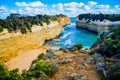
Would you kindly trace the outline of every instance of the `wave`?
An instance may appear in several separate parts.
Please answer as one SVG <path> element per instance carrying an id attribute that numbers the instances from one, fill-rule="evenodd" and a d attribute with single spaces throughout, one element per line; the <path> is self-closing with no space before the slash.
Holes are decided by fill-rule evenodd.
<path id="1" fill-rule="evenodd" d="M 58 39 L 53 39 L 53 41 L 57 42 L 61 41 Z"/>
<path id="2" fill-rule="evenodd" d="M 71 39 L 69 39 L 65 41 L 65 45 L 69 44 L 73 44 L 72 43 Z"/>
<path id="3" fill-rule="evenodd" d="M 65 38 L 69 35 L 73 33 L 74 32 L 67 32 L 69 33 L 65 34 L 60 38 Z"/>
<path id="4" fill-rule="evenodd" d="M 76 23 L 72 23 L 69 25 L 76 25 Z"/>

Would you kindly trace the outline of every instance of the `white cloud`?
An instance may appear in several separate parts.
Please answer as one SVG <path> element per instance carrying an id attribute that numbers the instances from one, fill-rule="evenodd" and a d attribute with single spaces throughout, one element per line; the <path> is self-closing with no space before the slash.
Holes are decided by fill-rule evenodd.
<path id="1" fill-rule="evenodd" d="M 85 5 L 83 2 L 80 2 L 79 5 L 79 7 L 81 7 Z"/>
<path id="2" fill-rule="evenodd" d="M 24 6 L 22 7 L 27 6 L 27 3 L 25 2 L 15 2 L 15 5 L 20 6 Z"/>
<path id="3" fill-rule="evenodd" d="M 71 7 L 77 7 L 79 4 L 76 2 L 72 2 L 68 5 Z"/>
<path id="4" fill-rule="evenodd" d="M 26 7 L 25 10 L 30 11 L 32 9 L 30 7 Z"/>
<path id="5" fill-rule="evenodd" d="M 10 14 L 9 12 L 11 12 L 7 9 L 8 8 L 4 6 L 0 6 L 0 18 L 4 18 Z"/>
<path id="6" fill-rule="evenodd" d="M 15 10 L 10 10 L 11 13 L 17 13 L 17 11 Z"/>
<path id="7" fill-rule="evenodd" d="M 67 7 L 69 6 L 69 3 L 65 3 L 64 6 Z"/>
<path id="8" fill-rule="evenodd" d="M 52 9 L 53 8 L 59 11 L 60 13 L 64 11 L 64 4 L 60 3 L 52 5 Z M 57 11 L 56 10 L 56 12 L 57 12 Z"/>
<path id="9" fill-rule="evenodd" d="M 88 5 L 92 6 L 97 5 L 97 2 L 91 1 L 90 2 L 89 0 Z"/>
<path id="10" fill-rule="evenodd" d="M 58 3 L 57 5 L 60 11 L 63 11 L 63 4 L 62 3 Z"/>
<path id="11" fill-rule="evenodd" d="M 34 1 L 36 2 L 28 2 L 30 3 L 22 2 L 17 2 L 14 4 L 20 7 L 27 7 L 25 6 L 34 7 L 43 7 L 48 6 L 39 1 Z"/>
<path id="12" fill-rule="evenodd" d="M 0 6 L 0 10 L 5 10 L 8 9 L 4 6 Z"/>
<path id="13" fill-rule="evenodd" d="M 47 5 L 45 5 L 41 2 L 39 1 L 34 2 L 28 3 L 29 6 L 34 7 L 45 6 Z"/>
<path id="14" fill-rule="evenodd" d="M 104 13 L 120 13 L 120 5 L 115 5 L 113 8 L 106 4 L 100 4 L 96 2 L 92 1 L 88 1 L 87 3 L 79 2 L 62 3 L 52 4 L 54 5 L 48 5 L 48 6 L 45 4 L 39 1 L 35 1 L 33 2 L 16 2 L 15 5 L 17 6 L 17 10 L 10 9 L 5 7 L 6 6 L 0 6 L 0 19 L 3 16 L 7 16 L 11 13 L 17 13 L 29 15 L 45 14 L 53 15 L 60 14 L 64 14 L 70 16 L 76 16 L 82 13 L 82 14 L 85 13 L 101 13 L 99 12 Z"/>
<path id="15" fill-rule="evenodd" d="M 89 5 L 85 5 L 84 8 L 86 10 L 90 10 L 90 6 Z"/>
<path id="16" fill-rule="evenodd" d="M 75 2 L 72 2 L 68 3 L 64 3 L 64 6 L 67 7 L 78 7 L 79 6 L 79 3 Z M 80 5 L 84 5 L 82 3 Z"/>
<path id="17" fill-rule="evenodd" d="M 120 9 L 120 5 L 115 5 L 116 10 L 117 9 Z"/>
<path id="18" fill-rule="evenodd" d="M 96 8 L 101 9 L 109 9 L 110 7 L 110 5 L 105 5 L 101 4 L 103 5 L 97 5 Z"/>

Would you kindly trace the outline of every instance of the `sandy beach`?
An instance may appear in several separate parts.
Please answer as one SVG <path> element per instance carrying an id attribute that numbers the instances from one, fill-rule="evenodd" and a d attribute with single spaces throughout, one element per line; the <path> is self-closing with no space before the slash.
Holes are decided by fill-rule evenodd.
<path id="1" fill-rule="evenodd" d="M 41 53 L 45 53 L 48 47 L 47 46 L 43 46 L 38 49 L 31 50 L 23 53 L 22 54 L 18 54 L 20 55 L 16 57 L 11 59 L 11 60 L 4 64 L 7 66 L 9 70 L 17 68 L 19 68 L 20 73 L 24 70 L 28 70 L 29 69 L 31 64 L 33 60 L 37 58 L 37 56 Z"/>

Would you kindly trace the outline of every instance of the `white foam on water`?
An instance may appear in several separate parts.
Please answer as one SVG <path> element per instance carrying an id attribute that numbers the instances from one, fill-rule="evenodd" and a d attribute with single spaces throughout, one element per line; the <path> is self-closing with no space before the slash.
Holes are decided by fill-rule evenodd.
<path id="1" fill-rule="evenodd" d="M 86 48 L 89 49 L 91 47 L 87 46 L 83 46 L 82 50 L 85 50 Z"/>
<path id="2" fill-rule="evenodd" d="M 53 46 L 50 48 L 53 50 L 59 50 L 60 48 L 61 47 Z"/>
<path id="3" fill-rule="evenodd" d="M 58 39 L 53 39 L 53 41 L 57 42 L 61 41 Z"/>
<path id="4" fill-rule="evenodd" d="M 69 25 L 76 25 L 76 23 L 72 23 Z"/>
<path id="5" fill-rule="evenodd" d="M 65 45 L 69 44 L 73 44 L 72 43 L 71 39 L 69 39 L 65 41 Z"/>
<path id="6" fill-rule="evenodd" d="M 61 38 L 65 38 L 69 35 L 73 33 L 74 32 L 68 32 L 68 33 L 62 36 Z"/>

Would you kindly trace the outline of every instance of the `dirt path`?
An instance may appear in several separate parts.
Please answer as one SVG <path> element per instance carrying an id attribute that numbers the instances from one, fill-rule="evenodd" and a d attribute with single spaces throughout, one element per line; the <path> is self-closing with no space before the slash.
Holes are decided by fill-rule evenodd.
<path id="1" fill-rule="evenodd" d="M 54 76 L 48 79 L 49 80 L 73 80 L 68 78 L 70 77 L 68 76 L 77 75 L 83 75 L 85 79 L 86 80 L 100 80 L 100 78 L 96 70 L 94 65 L 90 64 L 87 64 L 87 59 L 91 58 L 92 57 L 87 54 L 81 53 L 74 54 L 72 53 L 63 53 L 62 55 L 64 56 L 60 56 L 60 58 L 53 61 L 57 62 L 55 61 L 59 62 L 63 59 L 68 58 L 73 60 L 74 61 L 63 64 L 60 64 L 59 67 L 58 71 L 56 72 Z M 82 64 L 85 63 L 86 63 L 86 65 Z M 61 53 L 63 52 L 58 52 Z"/>
<path id="2" fill-rule="evenodd" d="M 24 69 L 28 70 L 33 60 L 36 59 L 39 54 L 42 53 L 46 52 L 47 48 L 48 47 L 44 46 L 38 49 L 31 50 L 23 53 L 16 57 L 11 59 L 11 60 L 6 63 L 5 62 L 5 66 L 6 64 L 9 70 L 17 68 L 19 68 L 19 71 L 22 72 L 22 70 L 26 70 Z"/>

